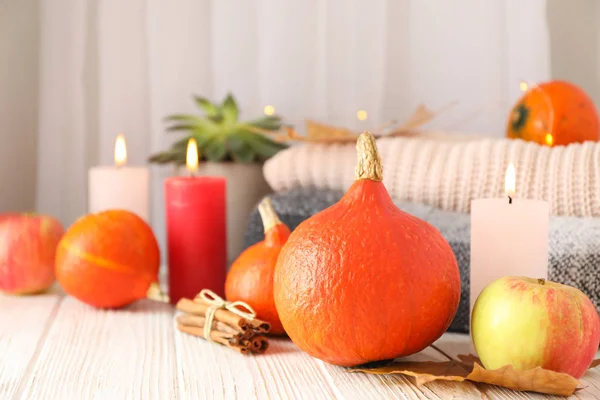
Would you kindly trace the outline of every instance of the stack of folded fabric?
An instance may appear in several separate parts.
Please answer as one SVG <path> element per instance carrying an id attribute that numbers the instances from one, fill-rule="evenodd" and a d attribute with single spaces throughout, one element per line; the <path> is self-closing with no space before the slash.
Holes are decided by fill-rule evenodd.
<path id="1" fill-rule="evenodd" d="M 445 210 L 469 213 L 471 199 L 504 197 L 507 164 L 513 162 L 516 168 L 516 197 L 549 201 L 552 215 L 590 217 L 600 217 L 600 143 L 590 142 L 565 146 L 549 147 L 519 140 L 493 139 L 451 140 L 395 137 L 378 139 L 377 143 L 384 166 L 383 181 L 392 197 L 399 201 L 430 205 Z M 309 144 L 292 147 L 279 153 L 265 164 L 264 175 L 271 188 L 277 192 L 298 187 L 315 187 L 324 189 L 347 190 L 354 180 L 354 170 L 356 163 L 355 144 Z"/>
<path id="2" fill-rule="evenodd" d="M 549 201 L 552 214 L 550 221 L 549 244 L 549 279 L 574 286 L 586 293 L 600 311 L 600 162 L 600 144 L 588 143 L 563 147 L 549 148 L 520 141 L 496 140 L 487 139 L 464 142 L 394 138 L 379 140 L 384 166 L 384 182 L 399 207 L 405 211 L 427 221 L 439 229 L 450 244 L 458 261 L 461 277 L 461 299 L 458 312 L 449 329 L 453 332 L 467 332 L 469 319 L 470 199 L 503 196 L 505 166 L 511 161 L 517 165 L 517 197 L 543 199 Z M 265 177 L 276 192 L 272 197 L 274 206 L 281 219 L 292 229 L 304 220 L 338 201 L 353 181 L 352 171 L 355 161 L 354 148 L 350 145 L 302 145 L 286 150 L 269 161 L 265 167 Z M 257 210 L 252 214 L 246 234 L 246 246 L 263 239 L 262 225 Z"/>

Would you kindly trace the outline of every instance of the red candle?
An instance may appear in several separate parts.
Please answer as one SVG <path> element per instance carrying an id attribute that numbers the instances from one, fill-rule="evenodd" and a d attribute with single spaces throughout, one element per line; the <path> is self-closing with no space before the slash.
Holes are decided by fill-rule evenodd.
<path id="1" fill-rule="evenodd" d="M 169 295 L 172 305 L 182 298 L 194 298 L 203 288 L 207 288 L 224 297 L 224 287 L 227 260 L 226 243 L 226 180 L 220 177 L 205 177 L 191 176 L 169 178 L 165 180 L 165 195 L 167 231 Z M 196 143 L 191 139 L 188 145 L 188 169 L 192 172 L 196 170 L 198 160 Z"/>

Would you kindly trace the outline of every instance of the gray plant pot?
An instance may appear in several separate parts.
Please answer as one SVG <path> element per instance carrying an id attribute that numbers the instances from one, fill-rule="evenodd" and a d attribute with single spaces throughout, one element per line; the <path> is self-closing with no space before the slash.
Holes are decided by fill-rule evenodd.
<path id="1" fill-rule="evenodd" d="M 199 165 L 197 176 L 221 176 L 227 179 L 226 189 L 227 193 L 227 243 L 228 265 L 229 267 L 244 249 L 244 233 L 251 213 L 256 204 L 265 196 L 272 192 L 264 178 L 261 164 L 218 163 L 204 162 Z M 177 171 L 178 175 L 185 176 L 190 175 L 185 167 L 180 167 Z"/>

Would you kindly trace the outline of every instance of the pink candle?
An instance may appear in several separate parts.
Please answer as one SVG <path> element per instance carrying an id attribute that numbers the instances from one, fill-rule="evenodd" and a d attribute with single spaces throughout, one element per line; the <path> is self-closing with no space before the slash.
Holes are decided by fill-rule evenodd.
<path id="1" fill-rule="evenodd" d="M 167 231 L 169 294 L 173 304 L 183 297 L 193 299 L 203 288 L 207 288 L 224 297 L 224 286 L 227 262 L 226 239 L 226 179 L 219 177 L 203 177 L 192 176 L 169 178 L 165 180 L 165 195 Z M 197 147 L 195 141 L 188 145 L 188 169 L 193 172 L 197 167 Z"/>

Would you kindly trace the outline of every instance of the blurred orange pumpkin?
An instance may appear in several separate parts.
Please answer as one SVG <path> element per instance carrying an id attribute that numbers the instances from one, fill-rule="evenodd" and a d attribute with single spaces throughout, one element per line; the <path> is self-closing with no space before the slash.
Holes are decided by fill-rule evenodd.
<path id="1" fill-rule="evenodd" d="M 584 90 L 570 82 L 555 80 L 530 87 L 519 100 L 510 113 L 507 128 L 507 138 L 521 139 L 551 146 L 590 141 L 598 141 L 600 133 L 600 120 L 594 103 Z"/>
<path id="2" fill-rule="evenodd" d="M 258 208 L 264 225 L 265 239 L 245 250 L 233 264 L 227 276 L 225 287 L 226 298 L 230 301 L 243 301 L 250 305 L 257 314 L 258 318 L 268 321 L 271 325 L 271 335 L 281 335 L 285 333 L 277 312 L 273 296 L 273 278 L 275 266 L 282 247 L 290 236 L 290 230 L 278 217 L 270 199 L 266 197 L 261 202 Z"/>

